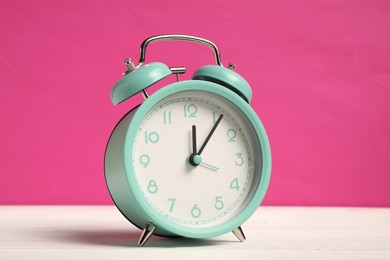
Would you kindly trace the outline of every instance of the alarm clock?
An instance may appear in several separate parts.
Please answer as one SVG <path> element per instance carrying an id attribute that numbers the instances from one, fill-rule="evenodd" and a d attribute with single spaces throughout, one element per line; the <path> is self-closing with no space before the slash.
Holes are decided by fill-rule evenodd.
<path id="1" fill-rule="evenodd" d="M 186 35 L 161 35 L 147 38 L 141 45 L 139 65 L 135 66 L 130 59 L 124 60 L 127 70 L 111 92 L 111 100 L 115 106 L 139 93 L 143 94 L 145 100 L 126 114 L 115 127 L 107 144 L 104 163 L 106 183 L 110 194 L 119 211 L 132 223 L 141 230 L 138 244 L 143 246 L 152 235 L 168 237 L 209 238 L 227 233 L 232 231 L 240 241 L 245 241 L 245 236 L 241 225 L 256 211 L 263 199 L 270 181 L 271 157 L 269 142 L 264 127 L 256 113 L 249 104 L 252 97 L 251 87 L 243 77 L 233 71 L 235 66 L 231 64 L 227 68 L 222 65 L 219 51 L 216 45 L 210 41 L 202 38 Z M 173 74 L 177 76 L 186 70 L 182 67 L 171 67 L 159 62 L 145 64 L 146 47 L 151 43 L 163 40 L 176 40 L 196 42 L 210 47 L 213 51 L 216 64 L 203 66 L 196 71 L 191 80 L 179 81 L 159 89 L 151 95 L 146 91 L 148 87 Z"/>

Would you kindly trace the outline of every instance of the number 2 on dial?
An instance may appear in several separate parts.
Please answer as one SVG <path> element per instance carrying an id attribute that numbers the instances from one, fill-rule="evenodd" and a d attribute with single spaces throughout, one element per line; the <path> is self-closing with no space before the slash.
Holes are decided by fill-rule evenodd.
<path id="1" fill-rule="evenodd" d="M 236 140 L 237 133 L 236 132 L 234 129 L 230 129 L 226 132 L 228 133 L 226 134 L 228 138 L 228 142 L 235 142 Z"/>

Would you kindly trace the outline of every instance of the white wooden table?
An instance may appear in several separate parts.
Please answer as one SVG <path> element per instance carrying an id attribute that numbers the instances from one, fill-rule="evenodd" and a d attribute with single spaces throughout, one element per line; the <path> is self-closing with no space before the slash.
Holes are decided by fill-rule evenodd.
<path id="1" fill-rule="evenodd" d="M 154 237 L 143 247 L 137 247 L 140 231 L 129 223 L 114 206 L 0 206 L 0 260 L 23 259 L 122 259 L 194 259 L 198 260 L 209 259 L 312 259 L 390 259 L 390 208 L 335 208 L 313 207 L 261 207 L 251 219 L 242 226 L 248 240 L 242 243 L 231 233 L 211 239 L 198 240 L 192 239 L 170 239 Z"/>

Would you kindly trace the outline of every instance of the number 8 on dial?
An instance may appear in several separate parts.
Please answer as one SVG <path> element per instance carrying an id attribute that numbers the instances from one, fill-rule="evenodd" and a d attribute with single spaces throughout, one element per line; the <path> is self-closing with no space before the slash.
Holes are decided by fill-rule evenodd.
<path id="1" fill-rule="evenodd" d="M 108 142 L 105 157 L 105 177 L 111 195 L 116 205 L 125 217 L 143 231 L 138 244 L 143 245 L 152 234 L 163 236 L 181 236 L 193 238 L 207 238 L 220 235 L 232 231 L 242 241 L 246 240 L 240 226 L 256 211 L 265 194 L 270 180 L 271 160 L 269 143 L 264 128 L 257 115 L 250 106 L 251 90 L 247 82 L 231 69 L 222 67 L 218 50 L 214 44 L 207 40 L 191 36 L 181 35 L 162 35 L 149 38 L 141 45 L 141 57 L 139 65 L 135 68 L 130 61 L 126 60 L 128 70 L 124 78 L 115 85 L 110 95 L 115 105 L 140 92 L 144 93 L 145 101 L 125 115 L 115 128 Z M 146 46 L 150 43 L 158 40 L 178 40 L 193 41 L 207 45 L 214 50 L 217 65 L 206 66 L 198 69 L 192 79 L 174 83 L 160 89 L 150 96 L 145 89 L 149 86 L 173 73 L 181 73 L 183 68 L 169 68 L 161 63 L 144 64 Z"/>

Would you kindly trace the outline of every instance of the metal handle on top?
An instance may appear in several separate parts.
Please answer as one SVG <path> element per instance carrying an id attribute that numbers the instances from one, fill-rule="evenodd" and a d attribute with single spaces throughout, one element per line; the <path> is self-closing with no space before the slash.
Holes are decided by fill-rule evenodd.
<path id="1" fill-rule="evenodd" d="M 193 36 L 185 35 L 168 34 L 166 35 L 159 35 L 151 37 L 147 39 L 142 43 L 140 53 L 140 58 L 139 63 L 137 67 L 141 66 L 144 64 L 145 60 L 146 48 L 150 43 L 159 41 L 168 40 L 176 40 L 185 41 L 196 42 L 205 45 L 209 47 L 213 50 L 215 58 L 216 64 L 222 67 L 223 67 L 221 60 L 220 53 L 216 45 L 212 42 L 208 40 L 201 38 Z"/>

